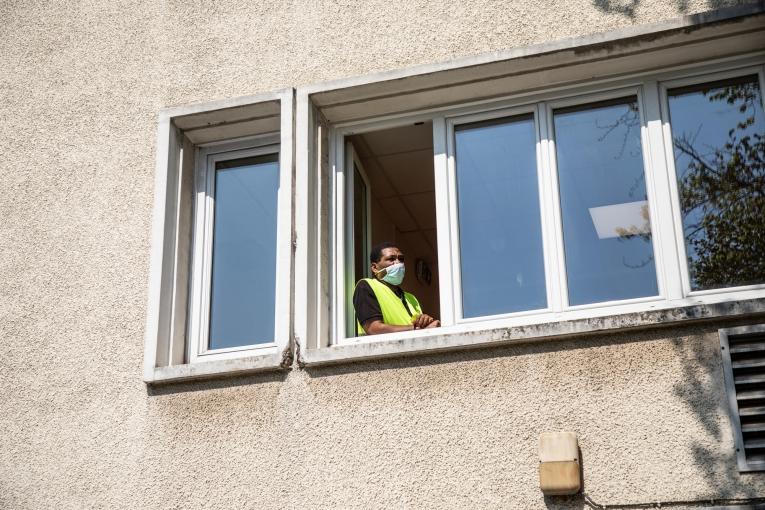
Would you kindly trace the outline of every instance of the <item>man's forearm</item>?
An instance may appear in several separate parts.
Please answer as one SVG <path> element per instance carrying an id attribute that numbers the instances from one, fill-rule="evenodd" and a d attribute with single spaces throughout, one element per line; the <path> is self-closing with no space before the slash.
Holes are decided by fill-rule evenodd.
<path id="1" fill-rule="evenodd" d="M 364 329 L 367 334 L 370 335 L 399 332 L 406 331 L 412 331 L 415 327 L 412 325 L 390 325 L 378 320 L 373 320 L 364 325 Z"/>

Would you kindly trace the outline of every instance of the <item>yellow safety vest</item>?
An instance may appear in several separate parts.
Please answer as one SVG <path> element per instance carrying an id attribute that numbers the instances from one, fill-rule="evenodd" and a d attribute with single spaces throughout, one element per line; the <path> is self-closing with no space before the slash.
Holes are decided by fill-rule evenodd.
<path id="1" fill-rule="evenodd" d="M 389 287 L 385 283 L 373 278 L 367 278 L 359 281 L 366 281 L 374 293 L 380 306 L 383 317 L 383 323 L 391 325 L 411 325 L 413 317 L 423 314 L 420 305 L 414 295 L 404 292 L 404 298 L 407 302 L 411 310 L 413 315 L 410 315 L 399 296 Z M 362 326 L 357 319 L 357 330 L 358 336 L 362 336 L 366 334 Z"/>

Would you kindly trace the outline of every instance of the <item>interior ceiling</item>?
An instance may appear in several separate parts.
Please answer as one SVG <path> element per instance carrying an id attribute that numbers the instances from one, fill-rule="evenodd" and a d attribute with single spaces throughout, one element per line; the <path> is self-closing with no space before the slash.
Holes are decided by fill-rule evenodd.
<path id="1" fill-rule="evenodd" d="M 436 253 L 436 221 L 434 183 L 432 123 L 426 123 L 367 133 L 354 136 L 352 140 L 369 180 L 373 199 L 389 217 L 410 247 L 421 253 Z"/>

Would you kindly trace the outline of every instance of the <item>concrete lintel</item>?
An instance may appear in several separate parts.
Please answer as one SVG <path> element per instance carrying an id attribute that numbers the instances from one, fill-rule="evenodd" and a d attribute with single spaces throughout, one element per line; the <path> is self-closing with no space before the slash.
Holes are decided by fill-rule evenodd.
<path id="1" fill-rule="evenodd" d="M 765 297 L 749 300 L 704 304 L 599 317 L 505 328 L 484 329 L 468 332 L 419 335 L 413 338 L 361 342 L 354 344 L 334 346 L 327 348 L 311 349 L 301 352 L 300 365 L 312 366 L 453 350 L 532 342 L 572 339 L 585 335 L 593 335 L 619 332 L 628 330 L 633 331 L 695 323 L 703 321 L 739 318 L 749 316 L 763 320 L 765 316 Z"/>
<path id="2" fill-rule="evenodd" d="M 443 62 L 424 64 L 405 68 L 358 76 L 344 78 L 298 87 L 298 95 L 309 95 L 398 80 L 470 67 L 474 67 L 506 61 L 537 56 L 569 50 L 574 50 L 637 38 L 652 38 L 664 33 L 689 30 L 707 25 L 765 13 L 765 1 L 761 0 L 748 4 L 721 8 L 700 13 L 680 16 L 672 19 L 648 24 L 626 27 L 612 31 L 573 37 L 499 51 L 464 57 Z"/>
<path id="3" fill-rule="evenodd" d="M 290 366 L 284 367 L 284 353 L 279 353 L 226 360 L 209 361 L 193 364 L 189 364 L 161 367 L 156 367 L 151 375 L 145 376 L 145 382 L 149 385 L 155 385 L 194 380 L 226 377 L 270 371 L 288 370 Z"/>
<path id="4" fill-rule="evenodd" d="M 176 106 L 160 109 L 159 114 L 160 119 L 184 116 L 251 105 L 257 103 L 263 103 L 273 101 L 280 101 L 287 95 L 292 95 L 293 88 L 285 88 L 274 91 L 266 92 L 258 94 L 223 99 Z"/>

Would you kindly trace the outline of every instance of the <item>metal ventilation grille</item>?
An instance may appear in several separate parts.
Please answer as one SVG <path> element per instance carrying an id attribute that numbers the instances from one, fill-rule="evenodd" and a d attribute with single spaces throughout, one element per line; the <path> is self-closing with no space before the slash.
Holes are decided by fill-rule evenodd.
<path id="1" fill-rule="evenodd" d="M 725 368 L 725 378 L 735 436 L 739 469 L 743 471 L 765 470 L 765 327 L 758 327 L 737 328 L 720 331 L 721 346 Z"/>

